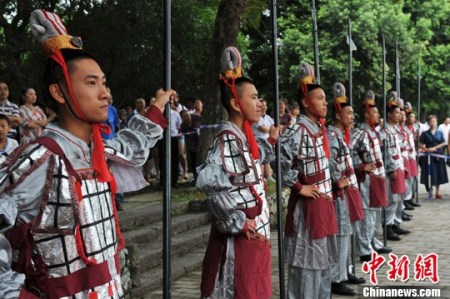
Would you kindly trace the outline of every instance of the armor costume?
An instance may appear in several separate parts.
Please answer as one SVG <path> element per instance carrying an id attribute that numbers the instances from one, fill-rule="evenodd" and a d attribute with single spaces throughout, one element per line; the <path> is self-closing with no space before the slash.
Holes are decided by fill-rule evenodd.
<path id="1" fill-rule="evenodd" d="M 199 169 L 196 187 L 201 191 L 205 192 L 207 204 L 214 218 L 209 241 L 203 264 L 202 283 L 202 297 L 213 298 L 269 298 L 271 294 L 271 265 L 269 209 L 265 195 L 265 184 L 261 171 L 261 165 L 274 159 L 272 145 L 262 139 L 258 139 L 261 150 L 260 159 L 254 160 L 249 152 L 245 135 L 237 126 L 230 122 L 226 122 L 222 127 L 209 151 L 205 162 Z M 243 233 L 246 218 L 255 219 L 257 226 L 255 235 L 248 241 Z M 242 266 L 247 269 L 239 271 Z"/>
<path id="2" fill-rule="evenodd" d="M 409 161 L 409 178 L 406 182 L 406 191 L 404 200 L 408 201 L 412 199 L 414 195 L 414 189 L 415 191 L 414 185 L 417 179 L 418 172 L 417 163 L 417 157 L 415 139 L 416 131 L 417 131 L 414 125 L 409 125 L 405 124 L 401 126 L 406 139 L 406 145 L 408 149 L 408 157 L 406 157 Z M 411 104 L 408 101 L 405 105 L 405 110 L 407 116 L 412 110 Z"/>
<path id="3" fill-rule="evenodd" d="M 362 204 L 357 181 L 354 171 L 349 147 L 350 143 L 350 129 L 345 127 L 344 131 L 335 126 L 331 125 L 328 128 L 328 134 L 330 142 L 331 159 L 330 160 L 330 170 L 333 186 L 334 202 L 337 218 L 337 222 L 339 231 L 336 236 L 338 247 L 339 258 L 337 263 L 331 266 L 331 279 L 332 283 L 339 283 L 347 280 L 350 237 L 352 233 L 352 228 L 351 224 L 364 218 L 364 214 L 362 208 Z M 334 106 L 336 113 L 342 113 L 344 108 L 349 105 L 345 93 L 345 87 L 340 83 L 335 83 L 333 87 L 334 98 L 335 100 Z M 349 185 L 341 189 L 338 184 L 342 177 L 349 179 Z M 353 293 L 351 289 L 346 290 Z M 343 288 L 340 284 L 339 287 Z"/>
<path id="4" fill-rule="evenodd" d="M 302 284 L 302 293 L 298 293 L 298 289 L 294 290 L 295 295 L 289 294 L 290 298 L 315 298 L 321 292 L 330 292 L 330 266 L 337 261 L 337 246 L 335 234 L 338 230 L 333 202 L 332 185 L 328 160 L 323 149 L 323 139 L 319 127 L 302 114 L 298 123 L 287 128 L 281 138 L 281 159 L 282 180 L 283 184 L 291 187 L 291 195 L 289 199 L 285 231 L 286 253 L 286 260 L 290 266 L 289 274 L 292 278 L 292 284 Z M 319 199 L 303 198 L 298 194 L 300 185 L 316 185 L 323 195 Z M 313 277 L 319 277 L 324 285 L 317 286 L 321 290 L 314 290 L 308 282 L 312 282 Z M 292 292 L 288 285 L 288 293 Z"/>
<path id="5" fill-rule="evenodd" d="M 386 137 L 385 141 L 386 155 L 385 159 L 386 163 L 385 167 L 387 175 L 386 179 L 388 192 L 388 205 L 386 208 L 386 225 L 394 225 L 401 222 L 401 217 L 396 216 L 399 209 L 401 212 L 402 199 L 402 195 L 406 192 L 405 177 L 405 166 L 402 151 L 403 140 L 400 140 L 399 135 L 399 130 L 398 125 L 393 125 L 386 121 L 385 130 Z M 391 99 L 388 103 L 388 107 L 399 107 L 397 97 L 394 91 L 391 95 Z M 395 181 L 388 176 L 393 173 L 397 174 Z"/>
<path id="6" fill-rule="evenodd" d="M 249 79 L 242 77 L 240 52 L 235 48 L 229 47 L 224 50 L 221 59 L 221 87 L 222 105 L 228 105 L 224 101 L 230 101 L 234 99 L 240 108 L 239 115 L 243 121 L 242 128 L 229 121 L 222 126 L 209 150 L 205 163 L 199 167 L 196 188 L 206 193 L 206 202 L 213 216 L 210 235 L 202 269 L 201 294 L 202 298 L 218 298 L 267 299 L 272 295 L 271 280 L 270 217 L 267 200 L 265 196 L 265 183 L 261 170 L 261 165 L 274 159 L 273 150 L 274 138 L 256 140 L 252 132 L 251 125 L 240 99 L 237 90 L 238 82 L 252 83 Z M 254 232 L 250 230 L 247 220 L 255 221 L 256 225 Z"/>
<path id="7" fill-rule="evenodd" d="M 377 229 L 381 223 L 381 208 L 387 205 L 385 173 L 379 136 L 374 127 L 374 124 L 362 123 L 359 127 L 354 130 L 352 136 L 352 143 L 353 151 L 352 156 L 356 175 L 358 180 L 365 218 L 354 223 L 353 227 L 355 234 L 356 253 L 360 256 L 370 256 L 380 242 L 376 239 Z M 364 104 L 365 108 L 375 107 L 375 97 L 372 91 L 368 91 Z M 374 164 L 375 168 L 370 172 L 365 172 L 364 169 L 368 164 Z"/>
<path id="8" fill-rule="evenodd" d="M 338 263 L 332 265 L 331 272 L 332 282 L 338 282 L 347 281 L 348 268 L 347 270 L 350 239 L 352 232 L 352 223 L 364 219 L 364 212 L 362 208 L 362 202 L 356 177 L 353 168 L 353 163 L 350 155 L 350 151 L 344 141 L 344 135 L 342 131 L 333 126 L 329 126 L 330 146 L 332 157 L 330 161 L 331 176 L 334 183 L 337 183 L 342 176 L 346 176 L 350 181 L 350 185 L 343 190 L 338 189 L 337 187 L 333 188 L 335 196 L 335 208 L 337 216 L 337 221 L 339 230 L 337 236 L 339 259 Z"/>
<path id="9" fill-rule="evenodd" d="M 2 287 L 0 293 L 0 298 L 17 298 L 20 288 L 25 287 L 35 294 L 41 294 L 48 298 L 87 298 L 91 296 L 119 298 L 123 295 L 121 287 L 117 254 L 118 247 L 123 245 L 118 227 L 116 210 L 112 198 L 110 184 L 97 181 L 95 172 L 90 165 L 91 149 L 86 143 L 56 125 L 49 124 L 42 135 L 53 140 L 63 152 L 64 158 L 42 144 L 34 143 L 22 146 L 10 155 L 0 170 L 0 214 L 3 220 L 0 227 L 2 232 L 6 232 L 7 239 L 1 241 L 1 251 L 8 252 L 13 248 L 12 255 L 1 256 L 1 265 L 8 265 L 1 274 Z M 137 166 L 144 164 L 149 150 L 162 135 L 162 128 L 144 117 L 136 116 L 130 121 L 130 129 L 120 131 L 116 139 L 105 141 L 106 159 L 112 162 L 117 170 L 130 174 L 137 170 L 132 167 L 131 161 Z M 119 185 L 130 185 L 140 188 L 145 186 L 143 180 L 137 183 L 134 176 L 127 176 L 133 180 L 118 182 Z M 76 174 L 81 178 L 81 199 L 76 189 Z M 96 271 L 86 270 L 94 267 Z M 18 270 L 25 275 L 13 271 Z"/>
<path id="10" fill-rule="evenodd" d="M 67 117 L 67 130 L 55 124 L 49 124 L 41 136 L 33 143 L 25 144 L 14 151 L 2 165 L 0 169 L 0 231 L 6 234 L 0 241 L 0 285 L 0 298 L 36 298 L 119 298 L 123 296 L 118 258 L 118 253 L 125 245 L 119 226 L 114 197 L 117 191 L 122 192 L 140 189 L 146 185 L 142 175 L 136 168 L 146 162 L 150 150 L 161 136 L 167 122 L 160 109 L 153 105 L 147 111 L 145 117 L 135 116 L 130 120 L 129 129 L 120 130 L 115 139 L 102 141 L 100 133 L 101 125 L 85 117 L 74 94 L 66 60 L 79 58 L 95 60 L 90 54 L 81 49 L 81 39 L 69 36 L 59 16 L 44 10 L 34 10 L 30 19 L 32 33 L 39 42 L 48 57 L 44 76 L 48 89 L 59 87 L 59 96 L 65 100 L 61 104 L 71 111 L 60 116 Z M 82 133 L 90 134 L 89 142 L 72 135 L 74 125 L 78 123 L 75 119 L 90 125 Z M 103 84 L 84 100 L 106 101 L 106 89 Z M 65 82 L 66 92 L 59 86 L 61 80 Z M 122 174 L 116 179 L 112 173 Z M 46 95 L 55 101 L 53 94 Z M 56 78 L 55 72 L 62 73 Z"/>
<path id="11" fill-rule="evenodd" d="M 288 209 L 286 218 L 285 235 L 286 260 L 289 265 L 287 294 L 289 298 L 329 298 L 331 290 L 330 266 L 337 261 L 337 245 L 335 236 L 338 231 L 333 201 L 332 186 L 329 164 L 327 139 L 324 133 L 325 129 L 322 122 L 314 123 L 306 115 L 301 115 L 297 123 L 288 127 L 280 138 L 281 155 L 280 160 L 282 173 L 281 178 L 283 185 L 291 187 L 291 193 L 288 204 Z M 319 88 L 320 86 L 313 84 L 315 81 L 311 65 L 304 64 L 301 69 L 303 73 L 302 82 L 300 88 L 305 90 L 303 94 L 306 97 L 308 88 Z M 304 185 L 314 185 L 321 193 L 320 197 L 316 199 L 301 196 L 300 191 Z M 311 76 L 313 80 L 309 82 L 304 80 Z"/>

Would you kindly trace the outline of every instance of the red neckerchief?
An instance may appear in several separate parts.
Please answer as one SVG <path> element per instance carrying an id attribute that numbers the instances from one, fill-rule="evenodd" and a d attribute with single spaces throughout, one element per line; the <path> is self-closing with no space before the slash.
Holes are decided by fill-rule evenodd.
<path id="1" fill-rule="evenodd" d="M 240 108 L 244 118 L 244 122 L 243 127 L 247 140 L 249 144 L 249 151 L 254 160 L 259 159 L 259 147 L 256 141 L 252 128 L 252 124 L 248 119 L 239 99 L 235 84 L 235 78 L 226 78 L 224 79 L 223 79 L 225 84 L 230 88 Z M 232 80 L 230 85 L 229 81 L 227 80 Z"/>

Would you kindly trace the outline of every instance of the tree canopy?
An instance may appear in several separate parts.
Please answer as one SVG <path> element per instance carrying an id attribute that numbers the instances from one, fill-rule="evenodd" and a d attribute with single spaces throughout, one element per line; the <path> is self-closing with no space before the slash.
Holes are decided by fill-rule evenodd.
<path id="1" fill-rule="evenodd" d="M 360 104 L 367 89 L 374 89 L 378 100 L 382 102 L 382 60 L 381 35 L 386 37 L 388 91 L 394 86 L 395 66 L 394 45 L 398 41 L 400 56 L 401 80 L 401 97 L 416 106 L 417 98 L 418 66 L 421 62 L 422 114 L 437 113 L 442 117 L 450 115 L 450 28 L 449 24 L 450 4 L 447 0 L 357 0 L 353 1 L 337 0 L 318 0 L 316 4 L 319 42 L 321 82 L 331 100 L 331 85 L 338 80 L 348 87 L 348 45 L 346 41 L 348 18 L 352 25 L 352 37 L 357 49 L 353 54 L 353 97 L 356 105 Z M 35 87 L 40 95 L 43 59 L 37 44 L 32 40 L 28 21 L 31 11 L 36 8 L 45 8 L 61 15 L 70 33 L 84 38 L 85 48 L 97 57 L 111 87 L 116 105 L 132 104 L 136 97 L 150 98 L 159 87 L 163 86 L 163 12 L 162 1 L 91 0 L 63 1 L 59 0 L 21 1 L 3 0 L 0 9 L 0 80 L 9 83 L 12 100 L 17 101 L 20 89 L 30 86 Z M 211 73 L 211 57 L 217 57 L 212 41 L 218 36 L 214 29 L 218 17 L 217 10 L 227 0 L 186 0 L 172 2 L 172 85 L 181 95 L 181 102 L 188 94 L 214 98 L 211 83 L 218 78 Z M 313 63 L 313 45 L 310 1 L 278 0 L 280 92 L 291 103 L 295 102 L 299 63 L 305 61 Z M 272 102 L 272 86 L 271 25 L 268 0 L 239 0 L 246 9 L 238 16 L 242 20 L 236 42 L 243 55 L 245 73 L 255 81 L 259 92 Z M 205 119 L 211 123 L 219 118 L 215 107 L 213 117 Z M 205 115 L 210 108 L 205 104 Z"/>

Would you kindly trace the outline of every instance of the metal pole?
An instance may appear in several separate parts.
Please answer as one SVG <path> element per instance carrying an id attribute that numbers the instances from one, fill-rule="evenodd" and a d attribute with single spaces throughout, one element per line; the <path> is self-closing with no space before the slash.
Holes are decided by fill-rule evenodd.
<path id="1" fill-rule="evenodd" d="M 353 95 L 352 90 L 353 86 L 352 69 L 352 50 L 353 52 L 352 43 L 351 20 L 352 19 L 348 18 L 348 36 L 349 54 L 348 67 L 349 93 L 348 91 L 350 105 L 353 105 Z M 350 243 L 351 249 L 351 266 L 350 273 L 356 276 L 356 256 L 355 235 L 352 231 Z"/>
<path id="2" fill-rule="evenodd" d="M 417 114 L 417 118 L 419 121 L 419 130 L 417 130 L 417 137 L 416 141 L 417 155 L 416 157 L 417 169 L 419 169 L 419 160 L 418 156 L 419 152 L 418 150 L 420 125 L 421 123 L 421 73 L 421 69 L 420 58 L 419 56 L 418 67 L 418 99 Z M 418 189 L 419 183 L 418 176 L 415 177 L 416 184 L 415 188 L 416 198 L 416 203 L 419 203 Z"/>
<path id="3" fill-rule="evenodd" d="M 419 57 L 418 68 L 418 119 L 421 124 L 421 122 L 421 88 L 421 66 L 420 59 Z"/>
<path id="4" fill-rule="evenodd" d="M 386 64 L 386 56 L 385 41 L 385 37 L 383 33 L 382 36 L 382 58 L 383 86 L 383 109 L 384 125 L 387 121 L 386 116 L 386 85 L 386 72 L 385 68 Z M 387 245 L 387 237 L 386 216 L 386 210 L 384 206 L 383 209 L 382 214 L 383 220 L 383 239 L 384 247 L 388 246 Z M 383 148 L 384 152 L 384 156 L 383 154 L 384 160 L 384 166 L 386 163 L 386 148 L 385 145 Z"/>
<path id="5" fill-rule="evenodd" d="M 313 35 L 314 51 L 315 71 L 315 75 L 317 83 L 318 84 L 320 84 L 320 79 L 319 58 L 318 37 L 318 32 L 316 16 L 315 0 L 312 0 L 312 11 L 313 31 Z"/>
<path id="6" fill-rule="evenodd" d="M 171 284 L 170 286 L 171 270 L 170 250 L 171 246 L 171 182 L 171 145 L 170 124 L 164 132 L 164 160 L 165 178 L 160 178 L 164 180 L 163 193 L 164 202 L 163 203 L 163 299 L 171 299 Z M 171 0 L 164 0 L 164 57 L 165 89 L 167 90 L 171 88 Z M 167 103 L 165 110 L 165 116 L 169 122 L 171 121 L 170 117 L 171 113 L 170 103 Z"/>
<path id="7" fill-rule="evenodd" d="M 352 86 L 353 88 L 352 75 L 352 50 L 353 52 L 352 45 L 352 40 L 351 25 L 351 21 L 349 17 L 348 22 L 348 28 L 349 48 L 349 59 L 348 64 L 349 84 L 349 99 L 350 105 L 353 105 Z"/>
<path id="8" fill-rule="evenodd" d="M 397 93 L 399 99 L 401 97 L 400 88 L 400 65 L 398 51 L 398 43 L 396 40 L 395 47 L 395 68 L 396 72 L 395 73 L 395 86 Z"/>
<path id="9" fill-rule="evenodd" d="M 277 212 L 277 221 L 278 243 L 279 278 L 280 298 L 285 299 L 285 284 L 284 261 L 283 238 L 283 221 L 282 216 L 283 214 L 281 180 L 280 151 L 280 144 L 277 142 L 275 146 L 276 158 L 276 176 Z M 277 35 L 277 5 L 276 0 L 272 0 L 271 3 L 272 31 L 272 43 L 273 65 L 273 94 L 275 102 L 275 125 L 279 125 L 279 93 L 278 70 L 278 58 Z"/>

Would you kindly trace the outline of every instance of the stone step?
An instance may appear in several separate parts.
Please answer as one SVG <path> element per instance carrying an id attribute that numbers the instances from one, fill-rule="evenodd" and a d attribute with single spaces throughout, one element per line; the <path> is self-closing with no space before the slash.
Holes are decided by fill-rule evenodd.
<path id="1" fill-rule="evenodd" d="M 155 296 L 150 295 L 153 290 L 162 289 L 163 283 L 163 271 L 162 266 L 160 266 L 147 271 L 146 271 L 141 274 L 141 286 L 132 288 L 129 298 L 138 299 L 145 299 L 154 298 Z M 187 255 L 172 260 L 171 273 L 171 282 L 201 267 L 206 248 L 205 246 L 191 250 Z M 163 298 L 157 295 L 155 295 L 159 298 Z"/>
<path id="2" fill-rule="evenodd" d="M 139 243 L 137 244 L 156 242 L 162 247 L 163 231 L 163 223 L 160 221 L 144 226 L 140 227 L 136 229 L 127 231 L 123 233 L 125 240 L 129 243 Z M 172 218 L 172 235 L 175 236 L 188 230 L 190 230 L 209 223 L 211 218 L 209 212 L 204 212 L 202 213 L 193 213 L 183 214 Z"/>
<path id="3" fill-rule="evenodd" d="M 148 225 L 152 223 L 161 222 L 163 219 L 163 206 L 162 202 L 152 202 L 144 205 L 133 202 L 131 203 L 125 203 L 125 211 L 119 212 L 119 219 L 120 227 L 122 232 L 130 231 L 140 227 Z M 179 215 L 185 214 L 189 212 L 189 202 L 182 202 L 180 203 L 172 203 L 172 217 Z"/>
<path id="4" fill-rule="evenodd" d="M 175 264 L 178 256 L 179 257 L 187 254 L 196 248 L 207 245 L 210 231 L 210 224 L 206 224 L 189 230 L 181 234 L 176 235 L 172 237 L 171 248 L 171 255 Z M 145 271 L 161 265 L 163 256 L 163 246 L 162 241 L 152 243 L 138 244 L 138 249 L 139 259 L 134 259 L 137 272 L 141 274 Z"/>

